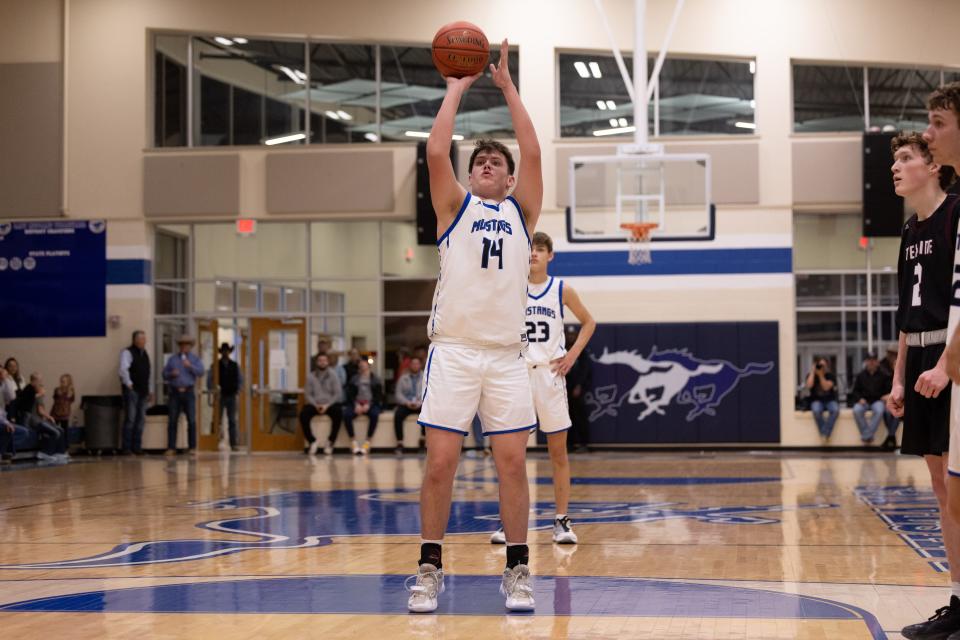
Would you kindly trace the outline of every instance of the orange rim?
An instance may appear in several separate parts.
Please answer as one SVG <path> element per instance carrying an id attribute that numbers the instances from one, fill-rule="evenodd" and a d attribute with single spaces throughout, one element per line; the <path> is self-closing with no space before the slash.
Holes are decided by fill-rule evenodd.
<path id="1" fill-rule="evenodd" d="M 659 227 L 658 223 L 622 223 L 619 228 L 630 231 L 633 239 L 640 240 L 645 240 L 649 238 L 652 231 Z"/>

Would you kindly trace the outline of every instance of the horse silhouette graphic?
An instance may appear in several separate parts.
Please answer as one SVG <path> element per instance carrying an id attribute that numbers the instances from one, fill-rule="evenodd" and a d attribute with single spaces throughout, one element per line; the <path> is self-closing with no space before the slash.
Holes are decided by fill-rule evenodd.
<path id="1" fill-rule="evenodd" d="M 645 357 L 636 350 L 610 352 L 605 348 L 601 356 L 593 358 L 596 363 L 608 365 L 625 365 L 633 369 L 638 375 L 637 381 L 629 391 L 621 395 L 615 384 L 599 387 L 585 397 L 586 403 L 594 405 L 589 419 L 593 421 L 604 415 L 616 416 L 623 402 L 643 407 L 637 417 L 640 422 L 652 414 L 665 415 L 666 410 L 673 401 L 680 405 L 693 405 L 685 417 L 688 422 L 703 414 L 714 416 L 717 408 L 725 397 L 734 390 L 741 379 L 753 375 L 765 375 L 774 369 L 774 362 L 750 363 L 741 368 L 726 360 L 704 360 L 696 358 L 686 349 L 672 349 L 660 351 L 654 345 L 649 356 Z"/>

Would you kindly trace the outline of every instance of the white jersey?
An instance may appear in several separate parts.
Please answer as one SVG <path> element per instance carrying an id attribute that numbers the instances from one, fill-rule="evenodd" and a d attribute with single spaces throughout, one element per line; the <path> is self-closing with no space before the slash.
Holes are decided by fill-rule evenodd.
<path id="1" fill-rule="evenodd" d="M 960 476 L 960 434 L 960 385 L 948 383 L 952 385 L 950 398 L 951 404 L 949 430 L 948 472 L 954 476 Z M 947 339 L 948 345 L 960 325 L 960 232 L 955 239 L 955 249 L 954 266 L 952 278 L 952 295 L 948 315 Z"/>
<path id="2" fill-rule="evenodd" d="M 483 347 L 501 347 L 517 345 L 525 341 L 524 311 L 526 300 L 531 245 L 522 211 L 516 200 L 511 195 L 499 203 L 488 203 L 468 192 L 454 221 L 438 241 L 440 270 L 428 326 L 428 335 L 433 342 Z"/>
<path id="3" fill-rule="evenodd" d="M 526 332 L 529 345 L 526 352 L 526 358 L 529 364 L 545 364 L 565 354 L 563 312 L 563 281 L 550 276 L 547 282 L 536 286 L 536 290 L 528 285 L 526 309 Z"/>

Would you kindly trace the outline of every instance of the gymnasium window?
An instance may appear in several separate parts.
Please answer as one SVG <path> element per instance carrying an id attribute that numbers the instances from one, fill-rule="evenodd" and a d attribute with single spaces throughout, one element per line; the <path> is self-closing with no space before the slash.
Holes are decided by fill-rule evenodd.
<path id="1" fill-rule="evenodd" d="M 265 40 L 229 35 L 196 36 L 157 34 L 154 39 L 154 145 L 158 147 L 181 146 L 289 145 L 391 141 L 413 142 L 427 134 L 445 91 L 445 83 L 433 66 L 429 46 L 333 43 L 288 39 Z M 487 81 L 476 84 L 462 102 L 455 133 L 465 137 L 514 137 L 508 110 L 499 91 Z M 510 47 L 510 63 L 514 81 L 520 89 L 518 48 Z"/>
<path id="2" fill-rule="evenodd" d="M 897 304 L 896 273 L 871 273 L 873 291 L 868 302 L 865 273 L 798 273 L 796 278 L 797 314 L 797 383 L 801 386 L 814 356 L 822 356 L 830 359 L 839 383 L 841 401 L 851 388 L 855 377 L 862 368 L 863 357 L 871 350 L 868 334 L 872 330 L 872 350 L 882 356 L 887 346 L 896 346 L 897 336 L 895 313 Z M 868 315 L 872 317 L 872 327 L 868 326 Z"/>
<path id="3" fill-rule="evenodd" d="M 648 107 L 648 134 L 663 135 L 751 134 L 755 132 L 754 61 L 739 59 L 710 59 L 667 56 L 659 75 L 659 79 Z M 560 137 L 613 137 L 634 135 L 633 106 L 614 56 L 594 53 L 558 53 Z M 632 56 L 623 56 L 627 72 L 633 74 Z M 648 73 L 652 73 L 656 57 L 648 57 Z"/>
<path id="4" fill-rule="evenodd" d="M 155 145 L 159 147 L 178 147 L 187 145 L 187 88 L 188 38 L 184 36 L 157 35 L 155 39 L 154 66 L 155 83 L 154 90 L 154 135 Z"/>
<path id="5" fill-rule="evenodd" d="M 793 78 L 794 132 L 831 132 L 875 130 L 922 130 L 926 125 L 925 101 L 928 94 L 939 85 L 956 80 L 960 75 L 955 70 L 935 68 L 868 66 L 799 62 L 792 64 Z"/>
<path id="6" fill-rule="evenodd" d="M 232 223 L 159 224 L 155 229 L 155 288 L 157 336 L 175 326 L 195 329 L 197 318 L 216 318 L 222 327 L 245 324 L 250 317 L 267 317 L 308 322 L 310 337 L 303 346 L 305 358 L 315 353 L 318 338 L 324 337 L 338 353 L 354 346 L 375 357 L 374 369 L 383 376 L 391 399 L 399 350 L 409 350 L 426 342 L 426 330 L 439 264 L 435 245 L 418 245 L 414 221 L 263 222 L 252 235 L 238 235 Z"/>

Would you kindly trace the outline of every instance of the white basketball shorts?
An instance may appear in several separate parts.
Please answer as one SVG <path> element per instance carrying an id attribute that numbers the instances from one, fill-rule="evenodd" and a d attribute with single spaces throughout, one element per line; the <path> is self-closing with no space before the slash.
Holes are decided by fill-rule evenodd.
<path id="1" fill-rule="evenodd" d="M 533 430 L 537 425 L 527 367 L 519 346 L 512 347 L 480 348 L 444 343 L 432 343 L 427 359 L 424 397 L 418 423 L 427 427 L 457 432 L 465 436 L 470 430 L 474 416 L 479 414 L 484 434 L 489 435 Z"/>
<path id="2" fill-rule="evenodd" d="M 569 429 L 572 425 L 568 405 L 565 378 L 552 371 L 549 364 L 529 365 L 528 370 L 532 389 L 535 409 L 540 431 L 547 434 L 560 432 Z"/>
<path id="3" fill-rule="evenodd" d="M 949 433 L 948 474 L 955 477 L 960 477 L 960 385 L 956 385 L 951 382 L 951 401 L 950 410 Z"/>

